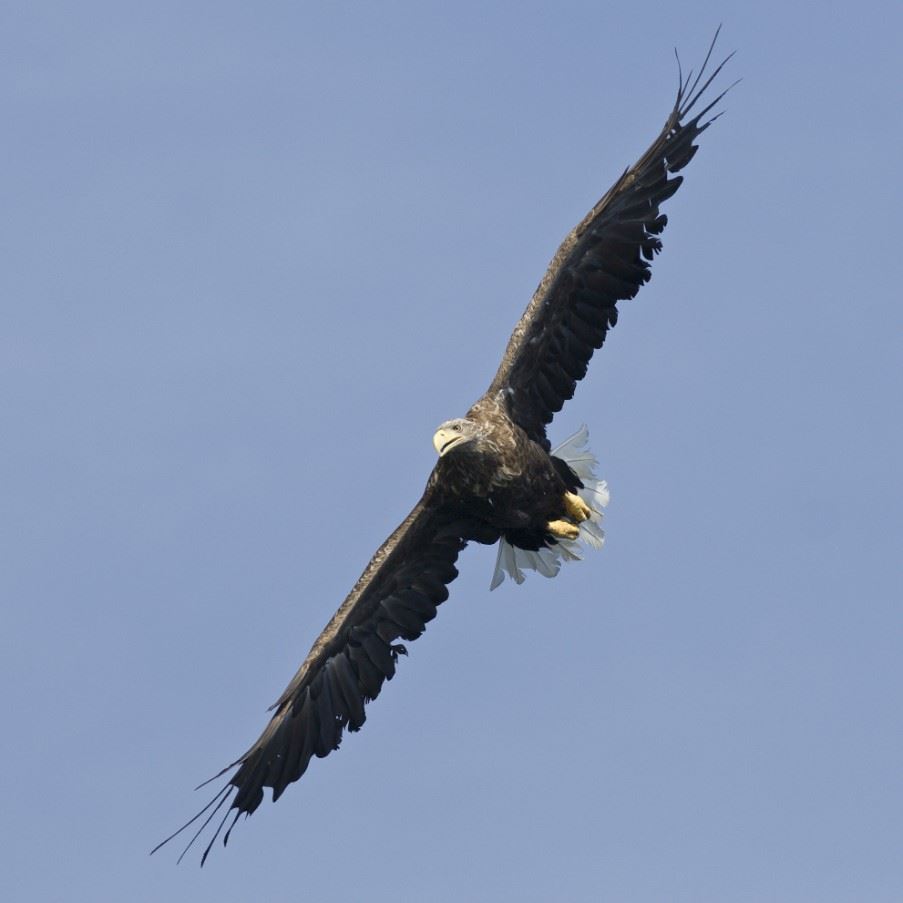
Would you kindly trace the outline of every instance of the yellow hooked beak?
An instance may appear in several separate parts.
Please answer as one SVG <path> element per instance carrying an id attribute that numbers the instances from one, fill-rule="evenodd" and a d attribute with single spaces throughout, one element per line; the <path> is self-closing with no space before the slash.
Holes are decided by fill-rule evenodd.
<path id="1" fill-rule="evenodd" d="M 433 445 L 440 457 L 446 453 L 465 438 L 460 431 L 457 431 L 450 428 L 441 428 L 433 435 Z"/>

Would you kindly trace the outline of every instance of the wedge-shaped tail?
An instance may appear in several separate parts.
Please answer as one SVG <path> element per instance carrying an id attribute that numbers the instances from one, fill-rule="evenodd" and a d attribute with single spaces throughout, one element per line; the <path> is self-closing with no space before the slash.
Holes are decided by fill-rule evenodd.
<path id="1" fill-rule="evenodd" d="M 507 542 L 504 537 L 500 540 L 497 561 L 489 589 L 494 589 L 502 583 L 506 575 L 519 584 L 525 581 L 524 570 L 533 570 L 547 577 L 554 577 L 560 569 L 562 562 L 581 559 L 584 545 L 599 550 L 604 543 L 604 532 L 601 525 L 603 517 L 602 509 L 609 503 L 609 493 L 606 481 L 599 479 L 595 471 L 598 461 L 588 447 L 588 431 L 584 425 L 550 453 L 565 461 L 577 475 L 584 486 L 576 492 L 591 509 L 590 517 L 578 525 L 580 533 L 576 540 L 558 539 L 554 545 L 535 550 L 527 550 L 516 547 Z"/>

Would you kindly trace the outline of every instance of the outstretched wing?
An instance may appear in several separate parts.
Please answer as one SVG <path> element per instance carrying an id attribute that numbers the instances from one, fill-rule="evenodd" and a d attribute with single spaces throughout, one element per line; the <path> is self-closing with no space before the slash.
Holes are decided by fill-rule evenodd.
<path id="1" fill-rule="evenodd" d="M 633 298 L 650 276 L 650 261 L 661 248 L 659 237 L 668 219 L 658 211 L 661 204 L 676 192 L 683 178 L 674 175 L 690 161 L 697 150 L 696 139 L 716 117 L 704 122 L 704 117 L 721 98 L 723 92 L 690 120 L 686 118 L 730 56 L 703 79 L 717 36 L 717 31 L 698 76 L 681 77 L 676 102 L 661 132 L 637 163 L 630 167 L 563 241 L 510 339 L 500 367 L 486 395 L 496 396 L 501 390 L 507 402 L 509 415 L 535 440 L 549 449 L 544 427 L 573 395 L 578 381 L 585 375 L 591 355 L 602 345 L 609 329 L 617 323 L 617 301 Z"/>
<path id="2" fill-rule="evenodd" d="M 358 731 L 365 721 L 365 704 L 378 696 L 384 681 L 393 677 L 399 654 L 407 652 L 396 640 L 416 640 L 436 614 L 436 607 L 448 597 L 447 585 L 457 576 L 456 559 L 469 540 L 492 544 L 498 539 L 498 532 L 436 503 L 432 482 L 416 507 L 375 554 L 357 583 L 311 648 L 310 653 L 272 709 L 276 711 L 263 732 L 247 752 L 210 780 L 237 769 L 222 789 L 198 815 L 156 847 L 154 851 L 198 821 L 204 819 L 183 852 L 182 857 L 228 802 L 202 857 L 202 864 L 233 811 L 232 822 L 223 837 L 225 843 L 240 814 L 252 814 L 263 800 L 265 787 L 272 788 L 273 801 L 305 773 L 312 756 L 324 757 L 339 747 L 344 730 Z"/>

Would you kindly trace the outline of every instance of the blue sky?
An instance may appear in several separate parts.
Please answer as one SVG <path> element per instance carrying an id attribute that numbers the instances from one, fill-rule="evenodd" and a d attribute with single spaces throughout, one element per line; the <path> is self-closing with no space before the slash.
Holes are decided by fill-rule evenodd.
<path id="1" fill-rule="evenodd" d="M 4 141 L 0 356 L 0 505 L 0 678 L 4 705 L 0 889 L 5 900 L 736 901 L 899 901 L 903 846 L 901 363 L 903 324 L 900 301 L 901 13 L 898 4 L 684 4 L 644 10 L 595 3 L 149 4 L 8 4 L 0 28 Z M 585 421 L 612 492 L 606 548 L 558 575 L 488 593 L 493 551 L 468 549 L 450 599 L 371 709 L 364 730 L 244 824 L 204 868 L 147 851 L 207 799 L 190 789 L 246 749 L 311 643 L 380 543 L 416 501 L 435 458 L 430 439 L 439 421 L 462 414 L 490 382 L 507 338 L 560 239 L 658 132 L 677 89 L 673 46 L 694 66 L 721 21 L 723 51 L 737 50 L 724 83 L 741 76 L 669 207 L 664 253 L 551 432 L 558 441 Z"/>

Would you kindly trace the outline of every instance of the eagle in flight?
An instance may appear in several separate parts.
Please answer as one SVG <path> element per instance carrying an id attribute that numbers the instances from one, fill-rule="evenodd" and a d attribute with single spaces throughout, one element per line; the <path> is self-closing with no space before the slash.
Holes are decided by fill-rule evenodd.
<path id="1" fill-rule="evenodd" d="M 602 545 L 601 511 L 608 499 L 606 484 L 596 477 L 585 428 L 553 450 L 545 429 L 575 390 L 592 357 L 618 319 L 617 302 L 633 298 L 650 276 L 650 263 L 662 246 L 659 238 L 668 220 L 659 207 L 679 189 L 682 170 L 695 155 L 697 138 L 717 116 L 705 119 L 726 91 L 689 117 L 730 56 L 707 75 L 717 31 L 698 75 L 680 76 L 676 101 L 660 133 L 635 164 L 629 167 L 562 242 L 510 339 L 499 368 L 487 392 L 462 417 L 441 423 L 432 439 L 439 457 L 423 494 L 409 515 L 380 547 L 275 704 L 270 722 L 248 750 L 211 780 L 234 770 L 225 785 L 202 811 L 154 849 L 201 821 L 182 856 L 226 806 L 202 857 L 202 865 L 231 815 L 224 845 L 239 816 L 254 813 L 271 787 L 273 801 L 304 774 L 313 756 L 324 757 L 339 747 L 344 731 L 358 731 L 365 722 L 365 704 L 377 697 L 385 680 L 393 678 L 404 641 L 417 640 L 449 594 L 448 585 L 457 577 L 456 560 L 467 543 L 500 544 L 492 589 L 508 576 L 521 583 L 526 568 L 554 577 L 563 561 L 580 558 L 581 544 Z"/>

